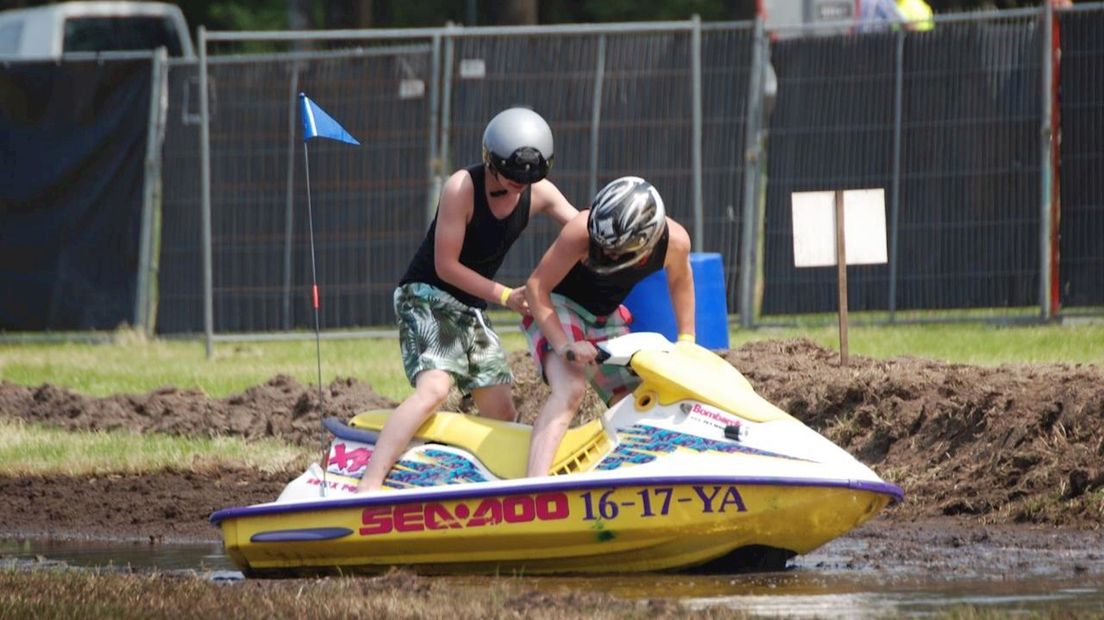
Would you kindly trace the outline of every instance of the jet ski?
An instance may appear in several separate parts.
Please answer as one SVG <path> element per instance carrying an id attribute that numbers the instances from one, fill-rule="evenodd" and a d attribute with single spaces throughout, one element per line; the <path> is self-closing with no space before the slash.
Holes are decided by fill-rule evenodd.
<path id="1" fill-rule="evenodd" d="M 525 478 L 531 426 L 448 412 L 434 413 L 385 479 L 385 490 L 357 495 L 355 489 L 390 410 L 364 412 L 345 422 L 331 417 L 324 422 L 332 437 L 326 458 L 291 482 L 274 502 L 215 511 L 209 520 L 220 529 L 227 555 L 248 576 L 366 572 L 377 573 L 399 565 L 424 574 L 564 574 L 663 571 L 734 572 L 784 569 L 794 556 L 812 551 L 869 520 L 889 504 L 903 500 L 903 492 L 836 445 L 757 394 L 748 380 L 722 357 L 691 342 L 671 342 L 656 333 L 634 333 L 598 344 L 603 363 L 628 366 L 642 381 L 638 388 L 599 416 L 567 431 L 548 476 Z"/>

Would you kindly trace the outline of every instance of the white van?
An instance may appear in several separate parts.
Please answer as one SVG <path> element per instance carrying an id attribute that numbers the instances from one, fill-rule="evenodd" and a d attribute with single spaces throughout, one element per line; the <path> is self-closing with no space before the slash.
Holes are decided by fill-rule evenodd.
<path id="1" fill-rule="evenodd" d="M 158 2 L 100 1 L 66 2 L 0 12 L 0 60 L 30 60 L 57 59 L 67 53 L 152 50 L 164 46 L 171 57 L 194 58 L 194 51 L 187 25 L 182 13 L 176 5 Z"/>

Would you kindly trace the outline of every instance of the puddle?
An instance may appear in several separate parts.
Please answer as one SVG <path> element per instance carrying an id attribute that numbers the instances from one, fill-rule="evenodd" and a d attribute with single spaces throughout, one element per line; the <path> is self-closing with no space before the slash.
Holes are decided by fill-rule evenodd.
<path id="1" fill-rule="evenodd" d="M 792 569 L 783 572 L 736 575 L 703 575 L 661 574 L 572 577 L 524 577 L 529 586 L 542 591 L 604 592 L 624 599 L 646 599 L 660 595 L 677 599 L 691 609 L 724 608 L 766 618 L 858 618 L 941 614 L 956 605 L 971 605 L 990 611 L 1023 614 L 1097 612 L 1104 607 L 1104 560 L 1095 550 L 1064 547 L 1037 549 L 976 545 L 969 550 L 971 560 L 961 558 L 962 549 L 934 549 L 921 561 L 879 562 L 878 547 L 886 542 L 843 538 L 797 560 Z M 148 544 L 111 541 L 67 541 L 28 539 L 0 539 L 0 565 L 33 564 L 84 567 L 110 567 L 138 571 L 194 571 L 215 581 L 238 581 L 242 576 L 223 553 L 221 544 Z M 480 584 L 494 579 L 489 577 L 440 577 L 455 584 Z"/>
<path id="2" fill-rule="evenodd" d="M 77 567 L 112 567 L 137 571 L 157 570 L 162 571 L 192 570 L 201 572 L 216 571 L 236 571 L 237 569 L 223 552 L 221 543 L 187 544 L 153 544 L 134 542 L 25 539 L 0 539 L 0 559 L 16 562 L 48 562 Z"/>

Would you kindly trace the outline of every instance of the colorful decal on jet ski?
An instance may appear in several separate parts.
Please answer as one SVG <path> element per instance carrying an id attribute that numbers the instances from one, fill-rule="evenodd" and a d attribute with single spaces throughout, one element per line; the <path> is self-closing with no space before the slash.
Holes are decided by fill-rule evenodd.
<path id="1" fill-rule="evenodd" d="M 332 442 L 326 463 L 327 469 L 330 473 L 353 477 L 359 477 L 368 463 L 373 452 L 372 446 L 349 441 L 344 441 L 339 438 Z"/>
<path id="2" fill-rule="evenodd" d="M 595 470 L 614 470 L 626 466 L 640 465 L 654 461 L 657 457 L 673 453 L 678 447 L 701 453 L 712 452 L 749 454 L 795 460 L 803 460 L 795 457 L 752 448 L 736 442 L 720 441 L 651 426 L 638 424 L 622 431 L 620 444 L 596 466 Z"/>
<path id="3" fill-rule="evenodd" d="M 386 486 L 400 489 L 405 488 L 437 486 L 490 481 L 470 459 L 456 453 L 435 449 L 426 449 L 417 453 L 421 460 L 401 460 L 388 476 L 385 482 Z"/>

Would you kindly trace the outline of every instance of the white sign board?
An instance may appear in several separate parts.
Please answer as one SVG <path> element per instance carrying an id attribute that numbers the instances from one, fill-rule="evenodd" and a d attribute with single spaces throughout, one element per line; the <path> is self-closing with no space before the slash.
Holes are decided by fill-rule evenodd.
<path id="1" fill-rule="evenodd" d="M 484 60 L 480 58 L 469 58 L 460 60 L 459 71 L 460 79 L 483 79 L 486 75 L 486 65 Z"/>
<path id="2" fill-rule="evenodd" d="M 816 267 L 837 265 L 835 208 L 833 191 L 792 192 L 793 247 L 795 267 Z M 884 198 L 884 188 L 849 190 L 843 192 L 844 212 L 844 236 L 847 264 L 882 264 L 887 262 L 887 249 Z"/>
<path id="3" fill-rule="evenodd" d="M 423 98 L 425 91 L 425 81 L 418 79 L 404 79 L 400 81 L 399 92 L 400 99 L 404 99 Z"/>

